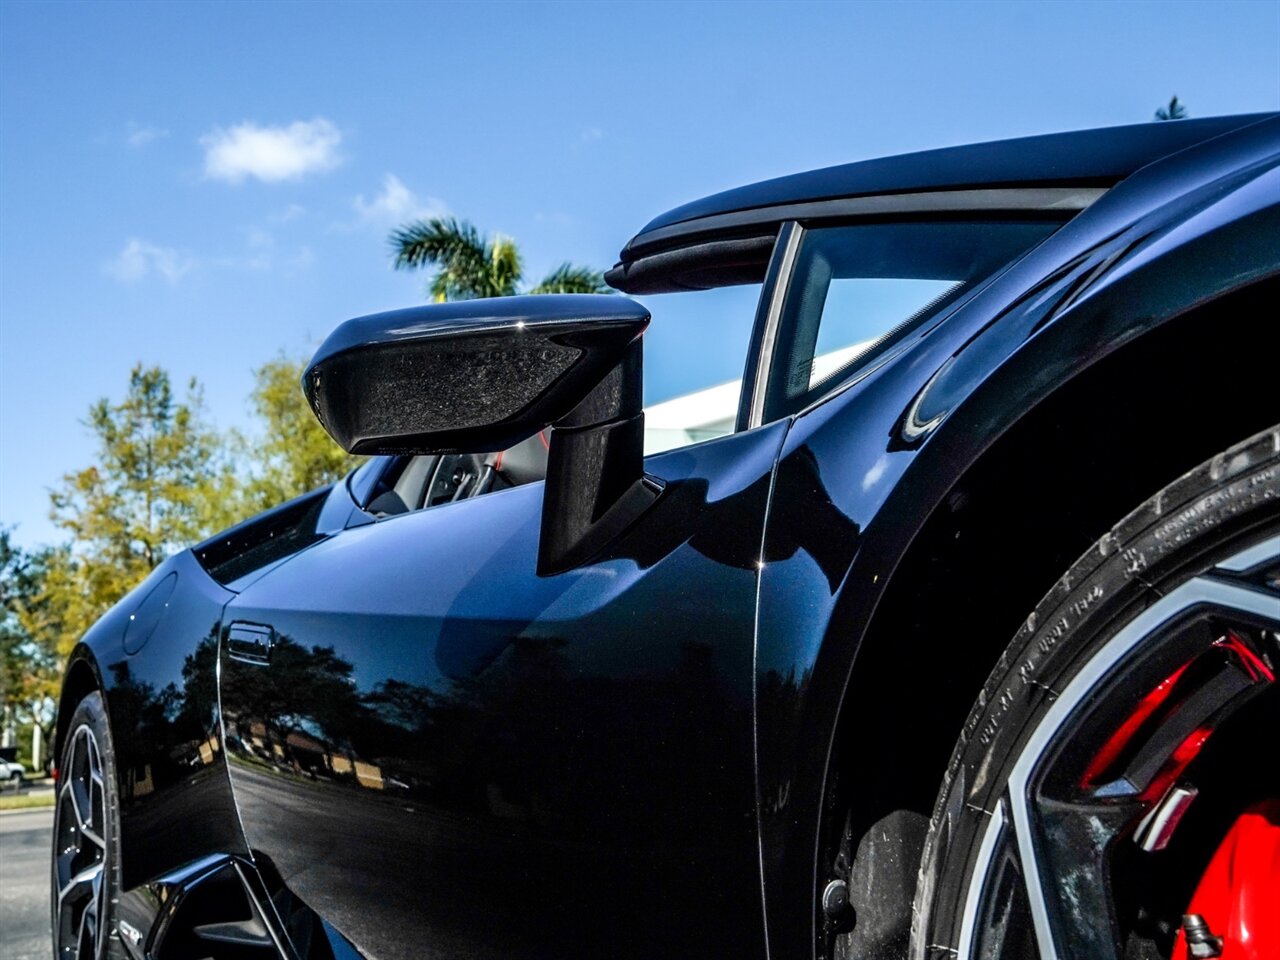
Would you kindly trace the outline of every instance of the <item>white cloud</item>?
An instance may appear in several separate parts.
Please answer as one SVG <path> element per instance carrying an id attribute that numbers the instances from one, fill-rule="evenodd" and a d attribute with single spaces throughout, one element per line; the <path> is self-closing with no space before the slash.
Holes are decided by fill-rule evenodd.
<path id="1" fill-rule="evenodd" d="M 103 273 L 125 283 L 135 283 L 153 274 L 160 276 L 170 284 L 174 284 L 194 267 L 194 260 L 172 248 L 162 247 L 137 238 L 131 238 L 115 257 L 103 264 Z"/>
<path id="2" fill-rule="evenodd" d="M 268 218 L 270 222 L 278 224 L 288 223 L 304 216 L 307 212 L 307 208 L 297 203 L 293 203 L 284 209 L 271 214 Z"/>
<path id="3" fill-rule="evenodd" d="M 601 126 L 591 125 L 579 129 L 577 137 L 569 143 L 569 151 L 575 154 L 582 150 L 591 149 L 592 145 L 606 138 L 606 132 Z"/>
<path id="4" fill-rule="evenodd" d="M 128 126 L 127 142 L 134 147 L 141 147 L 155 140 L 169 136 L 169 130 L 141 125 L 131 122 Z"/>
<path id="5" fill-rule="evenodd" d="M 276 245 L 274 236 L 268 231 L 260 227 L 252 227 L 245 231 L 246 256 L 226 258 L 221 265 L 237 268 L 259 271 L 271 270 L 274 266 Z"/>
<path id="6" fill-rule="evenodd" d="M 286 126 L 261 126 L 247 122 L 226 129 L 216 128 L 199 139 L 205 150 L 205 176 L 237 184 L 250 176 L 265 182 L 279 182 L 334 168 L 340 161 L 337 151 L 343 135 L 331 121 L 318 117 L 309 121 L 296 121 Z"/>
<path id="7" fill-rule="evenodd" d="M 316 259 L 315 254 L 309 246 L 304 245 L 292 256 L 283 263 L 283 272 L 286 277 L 292 277 L 305 270 L 314 264 Z"/>
<path id="8" fill-rule="evenodd" d="M 363 194 L 357 196 L 352 203 L 361 220 L 382 226 L 399 224 L 407 220 L 442 216 L 446 211 L 445 204 L 434 198 L 420 198 L 395 175 L 390 173 L 384 175 L 382 191 L 370 200 L 366 200 Z"/>
<path id="9" fill-rule="evenodd" d="M 259 226 L 251 226 L 243 229 L 243 248 L 237 252 L 194 255 L 154 244 L 138 238 L 130 238 L 118 254 L 102 264 L 102 273 L 125 284 L 134 284 L 151 277 L 158 277 L 173 285 L 193 271 L 205 273 L 216 271 L 275 273 L 291 278 L 308 269 L 317 260 L 313 249 L 304 245 L 291 252 L 281 248 L 272 232 Z"/>

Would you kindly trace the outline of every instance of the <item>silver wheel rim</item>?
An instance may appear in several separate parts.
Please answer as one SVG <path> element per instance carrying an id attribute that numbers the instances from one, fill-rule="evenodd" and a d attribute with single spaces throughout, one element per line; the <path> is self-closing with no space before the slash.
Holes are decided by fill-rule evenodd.
<path id="1" fill-rule="evenodd" d="M 101 750 L 92 729 L 82 725 L 74 732 L 57 797 L 55 828 L 54 890 L 56 923 L 55 933 L 58 960 L 96 960 L 105 956 L 106 924 L 107 819 Z"/>
<path id="2" fill-rule="evenodd" d="M 1045 816 L 1037 793 L 1053 756 L 1080 718 L 1087 714 L 1091 696 L 1144 644 L 1186 617 L 1206 611 L 1228 622 L 1242 618 L 1271 623 L 1273 636 L 1280 635 L 1280 582 L 1244 582 L 1231 575 L 1273 566 L 1280 560 L 1280 537 L 1274 537 L 1219 564 L 1215 570 L 1187 582 L 1161 598 L 1117 631 L 1066 684 L 1036 725 L 1020 753 L 1004 789 L 991 802 L 963 902 L 955 957 L 966 960 L 982 955 L 984 905 L 992 891 L 999 851 L 1013 849 L 1020 863 L 1020 875 L 1040 960 L 1064 960 L 1083 954 L 1114 960 L 1102 938 L 1081 927 L 1089 921 L 1098 932 L 1107 928 L 1107 917 L 1083 913 L 1079 903 L 1080 883 L 1102 884 L 1102 878 L 1083 869 L 1076 879 L 1052 868 L 1053 851 L 1046 847 Z M 1099 819 L 1090 825 L 1100 833 L 1112 827 Z"/>

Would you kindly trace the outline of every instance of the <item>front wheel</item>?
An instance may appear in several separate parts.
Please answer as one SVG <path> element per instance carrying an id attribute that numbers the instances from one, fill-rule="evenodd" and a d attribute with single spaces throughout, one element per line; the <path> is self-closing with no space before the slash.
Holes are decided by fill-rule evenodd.
<path id="1" fill-rule="evenodd" d="M 101 960 L 116 953 L 113 941 L 113 908 L 119 885 L 118 808 L 116 802 L 114 753 L 102 695 L 95 691 L 79 703 L 71 719 L 58 769 L 59 779 L 56 796 L 52 874 L 52 917 L 54 957 L 58 960 Z"/>
<path id="2" fill-rule="evenodd" d="M 957 960 L 1038 957 L 1042 960 L 1127 960 L 1188 957 L 1257 960 L 1280 955 L 1280 765 L 1275 762 L 1280 709 L 1280 426 L 1234 447 L 1169 485 L 1112 530 L 1067 572 L 1029 618 L 1001 657 L 965 723 L 935 805 L 922 858 L 911 931 L 911 956 L 917 960 Z"/>

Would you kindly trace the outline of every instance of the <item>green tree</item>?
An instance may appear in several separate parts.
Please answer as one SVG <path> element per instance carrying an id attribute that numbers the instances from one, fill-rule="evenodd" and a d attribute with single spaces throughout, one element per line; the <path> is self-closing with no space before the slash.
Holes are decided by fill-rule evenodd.
<path id="1" fill-rule="evenodd" d="M 587 267 L 566 262 L 562 264 L 546 276 L 543 280 L 528 291 L 532 294 L 567 294 L 590 293 L 607 293 L 611 292 L 603 277 L 603 273 Z"/>
<path id="2" fill-rule="evenodd" d="M 482 236 L 471 223 L 453 218 L 433 218 L 409 223 L 391 232 L 390 241 L 395 255 L 394 264 L 397 269 L 436 268 L 428 287 L 431 297 L 437 302 L 515 295 L 519 292 L 523 277 L 523 263 L 515 242 L 509 238 L 499 236 L 492 239 Z M 600 271 L 566 262 L 527 291 L 536 294 L 565 293 L 606 293 L 608 288 Z"/>
<path id="3" fill-rule="evenodd" d="M 203 420 L 200 386 L 192 379 L 185 401 L 175 399 L 168 374 L 158 367 L 146 368 L 139 364 L 132 369 L 125 398 L 116 404 L 105 398 L 92 405 L 86 422 L 98 441 L 97 464 L 64 476 L 60 487 L 51 492 L 51 519 L 70 534 L 70 551 L 55 563 L 48 578 L 49 604 L 61 626 L 76 636 L 171 553 L 201 539 L 235 519 L 235 481 L 220 438 Z"/>
<path id="4" fill-rule="evenodd" d="M 39 592 L 41 579 L 37 559 L 12 542 L 11 529 L 0 527 L 0 702 L 10 704 L 20 685 L 20 673 L 29 654 L 24 648 L 29 641 L 20 619 L 23 610 L 30 605 Z"/>
<path id="5" fill-rule="evenodd" d="M 1188 114 L 1184 104 L 1181 103 L 1176 95 L 1174 95 L 1167 106 L 1162 106 L 1155 111 L 1155 119 L 1159 121 L 1167 121 L 1187 118 Z"/>
<path id="6" fill-rule="evenodd" d="M 328 436 L 308 405 L 300 385 L 305 362 L 282 355 L 258 368 L 254 373 L 254 387 L 250 398 L 251 406 L 261 425 L 261 435 L 252 439 L 237 435 L 235 444 L 239 457 L 247 469 L 242 481 L 243 513 L 247 515 L 279 504 L 300 494 L 339 479 L 360 462 L 360 458 L 350 456 Z"/>
<path id="7" fill-rule="evenodd" d="M 57 646 L 57 634 L 40 628 L 47 617 L 47 577 L 52 563 L 60 552 L 48 547 L 28 552 L 14 544 L 9 530 L 0 528 L 0 707 L 5 723 L 40 726 L 46 746 L 50 740 L 63 658 Z"/>

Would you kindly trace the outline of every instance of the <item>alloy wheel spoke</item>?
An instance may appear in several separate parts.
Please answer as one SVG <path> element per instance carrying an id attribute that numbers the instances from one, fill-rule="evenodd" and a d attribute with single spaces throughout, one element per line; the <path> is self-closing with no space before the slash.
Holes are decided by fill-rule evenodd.
<path id="1" fill-rule="evenodd" d="M 68 796 L 70 806 L 75 818 L 75 825 L 77 829 L 82 830 L 87 822 L 81 806 L 81 799 L 78 792 L 74 788 L 75 786 L 74 781 L 69 780 L 66 784 L 63 789 L 64 794 Z"/>
<path id="2" fill-rule="evenodd" d="M 1116 804 L 1073 804 L 1042 798 L 1014 804 L 1012 817 L 1019 854 L 1024 865 L 1034 865 L 1024 871 L 1029 908 L 1042 960 L 1119 960 L 1120 954 L 1108 861 L 1108 848 L 1129 829 L 1139 808 L 1135 802 Z"/>
<path id="3" fill-rule="evenodd" d="M 105 851 L 106 846 L 105 839 L 96 832 L 87 826 L 81 828 L 81 834 L 94 845 Z"/>
<path id="4" fill-rule="evenodd" d="M 1057 749 L 1088 726 L 1096 692 L 1138 648 L 1150 649 L 1147 639 L 1194 614 L 1224 623 L 1280 620 L 1276 596 L 1267 590 L 1206 576 L 1185 583 L 1130 620 L 1069 682 L 1037 726 L 1009 778 L 1009 816 L 1022 866 L 1040 960 L 1113 959 L 1122 955 L 1107 852 L 1120 837 L 1130 834 L 1165 793 L 1213 728 L 1198 725 L 1200 718 L 1212 718 L 1256 684 L 1272 680 L 1246 661 L 1240 669 L 1247 682 L 1233 676 L 1229 665 L 1178 703 L 1169 720 L 1158 720 L 1162 735 L 1131 749 L 1127 742 L 1118 762 L 1125 775 L 1091 791 L 1076 773 L 1077 795 L 1065 796 L 1060 783 L 1046 791 L 1045 784 L 1054 780 Z M 1193 729 L 1183 730 L 1194 719 Z"/>
<path id="5" fill-rule="evenodd" d="M 94 819 L 94 824 L 100 824 L 105 814 L 105 789 L 101 774 L 96 772 L 91 775 L 88 785 L 88 791 L 90 803 L 91 815 Z"/>
<path id="6" fill-rule="evenodd" d="M 86 891 L 92 900 L 96 891 L 94 884 L 102 874 L 103 864 L 99 862 L 83 869 L 73 876 L 59 891 L 58 900 L 60 908 L 76 891 Z"/>
<path id="7" fill-rule="evenodd" d="M 957 956 L 961 960 L 977 957 L 993 960 L 1032 955 L 1034 947 L 1018 935 L 1029 927 L 1026 892 L 1017 851 L 1016 838 L 1009 820 L 1009 801 L 1002 797 L 992 808 L 980 840 L 974 875 L 962 911 Z"/>
<path id="8" fill-rule="evenodd" d="M 89 909 L 90 915 L 90 928 L 95 958 L 103 955 L 101 948 L 105 927 L 101 922 L 104 912 L 103 900 L 105 892 L 104 874 L 101 872 L 92 882 L 93 893 Z"/>
<path id="9" fill-rule="evenodd" d="M 95 740 L 90 734 L 87 728 L 81 728 L 77 733 L 73 746 L 72 764 L 66 787 L 70 792 L 79 828 L 96 826 L 93 798 L 93 780 L 98 759 Z M 98 772 L 99 783 L 101 778 Z"/>
<path id="10" fill-rule="evenodd" d="M 95 960 L 96 936 L 96 929 L 95 904 L 91 903 L 81 913 L 79 926 L 77 932 L 77 956 L 91 960 Z"/>
<path id="11" fill-rule="evenodd" d="M 61 871 L 59 877 L 63 881 L 74 872 L 70 868 L 71 861 L 79 852 L 80 828 L 73 809 L 73 802 L 65 790 L 60 793 L 57 802 L 55 827 L 56 851 Z M 64 865 L 66 870 L 61 870 Z"/>
<path id="12" fill-rule="evenodd" d="M 56 937 L 59 957 L 93 960 L 101 956 L 105 942 L 106 926 L 103 922 L 106 910 L 107 882 L 106 795 L 101 753 L 93 732 L 88 726 L 81 726 L 73 735 L 68 753 L 65 778 L 58 791 L 55 824 Z"/>

